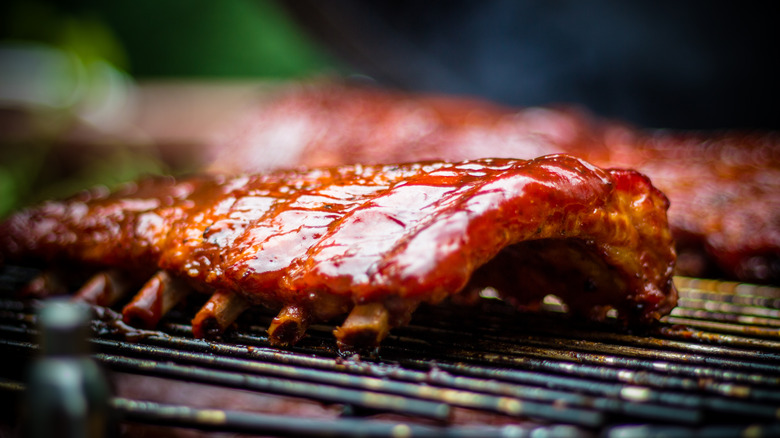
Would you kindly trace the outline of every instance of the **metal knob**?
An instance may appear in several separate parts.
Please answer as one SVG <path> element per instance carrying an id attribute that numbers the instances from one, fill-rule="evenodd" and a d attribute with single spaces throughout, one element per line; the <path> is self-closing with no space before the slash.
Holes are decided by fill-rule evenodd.
<path id="1" fill-rule="evenodd" d="M 107 435 L 110 422 L 108 405 L 109 391 L 107 382 L 100 368 L 88 355 L 89 347 L 88 341 L 90 316 L 89 309 L 82 305 L 63 301 L 50 301 L 43 307 L 38 316 L 41 350 L 41 354 L 34 361 L 30 369 L 25 407 L 25 435 L 31 438 L 56 437 L 102 437 Z"/>

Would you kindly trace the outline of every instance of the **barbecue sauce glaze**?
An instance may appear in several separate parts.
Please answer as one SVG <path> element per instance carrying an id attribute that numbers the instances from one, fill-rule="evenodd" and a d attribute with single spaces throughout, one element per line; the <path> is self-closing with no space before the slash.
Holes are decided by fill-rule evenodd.
<path id="1" fill-rule="evenodd" d="M 677 300 L 671 279 L 676 254 L 666 218 L 668 200 L 641 174 L 624 170 L 602 170 L 571 156 L 555 155 L 532 160 L 486 159 L 453 163 L 433 161 L 395 165 L 347 166 L 234 177 L 200 176 L 182 179 L 152 178 L 124 186 L 112 194 L 99 188 L 63 201 L 52 201 L 17 213 L 0 225 L 0 248 L 6 261 L 54 264 L 73 263 L 96 268 L 112 268 L 147 284 L 134 302 L 149 303 L 148 312 L 164 313 L 155 291 L 165 291 L 155 273 L 165 275 L 213 297 L 195 318 L 194 331 L 199 336 L 221 331 L 248 305 L 261 305 L 282 310 L 299 325 L 278 330 L 280 338 L 299 339 L 309 321 L 331 320 L 351 312 L 350 321 L 335 332 L 343 345 L 379 343 L 389 328 L 404 324 L 420 302 L 436 303 L 455 293 L 474 294 L 488 285 L 517 305 L 534 307 L 547 293 L 560 296 L 574 313 L 601 319 L 611 307 L 628 323 L 650 322 L 669 312 Z"/>

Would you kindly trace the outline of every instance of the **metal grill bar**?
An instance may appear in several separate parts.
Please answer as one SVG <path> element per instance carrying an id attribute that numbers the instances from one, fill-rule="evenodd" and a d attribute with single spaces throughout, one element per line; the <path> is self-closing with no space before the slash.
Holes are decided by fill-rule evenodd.
<path id="1" fill-rule="evenodd" d="M 184 366 L 176 363 L 137 359 L 124 356 L 97 354 L 96 359 L 111 369 L 128 372 L 145 373 L 159 376 L 249 390 L 295 396 L 304 396 L 320 401 L 332 403 L 344 403 L 363 408 L 391 412 L 444 421 L 449 417 L 448 405 L 441 403 L 434 403 L 368 392 L 351 391 L 328 385 L 309 385 L 292 380 L 268 379 L 246 374 L 224 372 L 211 369 Z M 8 347 L 33 352 L 37 350 L 36 344 L 4 340 L 2 342 Z M 182 357 L 183 352 L 173 355 L 168 355 L 167 358 Z M 225 363 L 231 359 L 223 358 Z"/>
<path id="2" fill-rule="evenodd" d="M 435 437 L 468 438 L 496 437 L 517 438 L 545 437 L 556 438 L 572 438 L 586 436 L 583 430 L 568 426 L 532 426 L 516 425 L 500 427 L 483 426 L 467 428 L 451 428 L 439 426 L 428 426 L 387 421 L 350 418 L 343 418 L 336 422 L 322 419 L 309 419 L 291 416 L 268 415 L 260 413 L 218 409 L 199 409 L 186 406 L 134 400 L 121 397 L 112 397 L 109 403 L 118 417 L 124 420 L 171 427 L 195 428 L 200 430 L 241 433 L 257 433 L 261 431 L 265 435 L 297 437 L 301 436 L 318 437 Z M 20 394 L 25 390 L 25 385 L 19 382 L 2 379 L 0 383 L 0 390 Z"/>
<path id="3" fill-rule="evenodd" d="M 665 340 L 660 342 L 655 336 L 662 333 L 658 330 L 654 330 L 641 336 L 627 334 L 617 330 L 605 331 L 603 327 L 595 327 L 591 325 L 581 325 L 576 341 L 571 339 L 571 329 L 578 326 L 571 323 L 562 328 L 559 324 L 549 326 L 549 319 L 545 321 L 530 315 L 524 315 L 523 319 L 528 320 L 521 323 L 513 321 L 503 321 L 499 324 L 497 318 L 484 317 L 480 319 L 480 323 L 469 328 L 480 332 L 478 337 L 492 336 L 500 340 L 515 341 L 518 332 L 524 334 L 523 339 L 538 339 L 551 344 L 557 342 L 567 347 L 573 342 L 584 341 L 592 341 L 605 350 L 626 347 L 640 347 L 646 350 L 646 353 L 626 351 L 627 355 L 632 356 L 639 354 L 656 358 L 662 355 L 671 356 L 676 352 L 706 354 L 705 361 L 708 357 L 721 356 L 758 361 L 776 362 L 780 357 L 777 351 L 780 346 L 780 342 L 764 341 L 763 342 L 748 338 L 740 338 L 746 345 L 742 345 L 734 338 L 725 341 L 720 335 L 712 341 L 717 341 L 718 345 L 706 345 L 702 343 L 691 343 L 690 338 L 693 332 L 689 329 L 676 329 L 665 326 L 660 326 L 666 338 L 677 338 L 680 342 Z M 454 331 L 455 327 L 448 325 L 447 329 L 438 328 L 439 333 L 447 330 Z M 472 330 L 468 331 L 472 337 L 477 337 Z M 506 333 L 515 333 L 508 337 Z M 716 364 L 719 366 L 728 364 Z"/>
<path id="4" fill-rule="evenodd" d="M 657 332 L 659 336 L 665 339 L 669 339 L 682 340 L 690 343 L 694 342 L 696 343 L 691 345 L 728 345 L 737 348 L 753 348 L 757 351 L 764 351 L 773 352 L 780 351 L 780 342 L 768 340 L 728 334 L 708 332 L 694 329 L 690 327 L 683 328 L 672 326 L 659 326 Z"/>
<path id="5" fill-rule="evenodd" d="M 780 298 L 780 288 L 766 285 L 759 285 L 719 280 L 684 277 L 678 276 L 674 278 L 675 285 L 682 291 L 681 296 L 686 297 L 701 291 L 713 293 L 721 295 L 723 300 L 728 300 L 732 297 L 751 297 Z"/>
<path id="6" fill-rule="evenodd" d="M 667 323 L 681 325 L 714 332 L 727 333 L 748 336 L 761 337 L 773 339 L 780 339 L 780 334 L 777 329 L 754 326 L 748 326 L 730 323 L 723 323 L 710 320 L 688 318 L 678 317 L 673 315 L 666 318 Z"/>
<path id="7" fill-rule="evenodd" d="M 597 426 L 603 424 L 603 416 L 598 412 L 592 410 L 557 407 L 526 401 L 521 402 L 517 398 L 489 396 L 479 393 L 410 384 L 342 373 L 327 373 L 316 370 L 241 360 L 232 357 L 208 355 L 156 347 L 104 340 L 94 340 L 97 345 L 128 354 L 137 353 L 152 358 L 146 360 L 117 355 L 97 354 L 96 358 L 111 369 L 128 372 L 153 374 L 177 379 L 285 395 L 304 396 L 324 402 L 345 403 L 362 408 L 397 413 L 438 420 L 446 420 L 449 415 L 449 405 L 485 410 L 513 416 L 524 416 L 586 426 Z M 1 342 L 10 347 L 22 350 L 37 350 L 34 344 L 6 340 Z M 204 368 L 174 364 L 169 361 L 189 363 L 208 367 Z M 334 385 L 346 386 L 363 391 L 355 391 L 342 389 Z M 405 397 L 388 396 L 382 393 L 398 394 Z M 270 378 L 257 377 L 258 373 L 274 377 Z M 218 370 L 233 370 L 241 373 L 231 373 Z M 319 384 L 313 385 L 303 382 L 315 382 Z M 417 399 L 430 400 L 434 402 L 421 401 Z"/>
<path id="8" fill-rule="evenodd" d="M 709 311 L 702 311 L 695 308 L 677 308 L 674 312 L 674 317 L 696 319 L 708 319 L 719 322 L 744 325 L 767 326 L 774 328 L 780 328 L 780 320 L 771 318 L 734 313 L 717 313 Z"/>
<path id="9" fill-rule="evenodd" d="M 358 436 L 354 428 L 365 428 L 367 436 L 390 436 L 406 431 L 416 436 L 556 436 L 578 436 L 593 433 L 606 437 L 643 436 L 719 436 L 724 433 L 777 434 L 780 423 L 780 328 L 780 288 L 677 278 L 682 304 L 653 331 L 631 335 L 610 324 L 595 325 L 569 320 L 562 314 L 521 314 L 494 300 L 485 301 L 478 310 L 444 306 L 419 310 L 410 326 L 393 331 L 376 357 L 339 357 L 328 325 L 315 325 L 295 348 L 279 349 L 269 345 L 265 329 L 273 316 L 257 311 L 239 320 L 240 330 L 226 335 L 221 343 L 193 339 L 186 308 L 170 314 L 158 332 L 143 332 L 130 343 L 119 335 L 108 311 L 95 324 L 95 357 L 112 370 L 241 389 L 353 406 L 365 415 L 373 412 L 404 415 L 410 422 L 348 417 L 312 422 L 322 428 L 314 432 L 288 425 L 289 419 L 239 411 L 205 409 L 116 398 L 113 405 L 128 421 L 212 430 L 288 435 L 305 434 Z M 30 305 L 15 300 L 0 300 L 0 350 L 25 360 L 35 352 L 33 318 Z M 469 411 L 493 415 L 494 421 L 516 425 L 512 427 L 486 427 L 483 422 L 444 424 Z M 689 321 L 685 327 L 676 326 L 681 321 Z M 556 429 L 562 423 L 575 426 Z"/>
<path id="10" fill-rule="evenodd" d="M 704 309 L 714 314 L 728 314 L 733 315 L 762 317 L 768 323 L 777 322 L 780 317 L 780 299 L 774 299 L 750 297 L 736 297 L 697 292 L 693 292 L 686 297 L 679 300 L 678 305 L 678 309 Z"/>
<path id="11" fill-rule="evenodd" d="M 378 363 L 347 361 L 335 361 L 324 358 L 282 353 L 275 349 L 256 347 L 250 349 L 223 344 L 214 344 L 193 340 L 174 340 L 162 337 L 146 340 L 156 344 L 177 344 L 178 348 L 185 344 L 190 349 L 216 352 L 234 357 L 243 357 L 276 363 L 291 364 L 308 370 L 315 369 L 324 369 L 361 376 L 372 376 L 378 379 L 390 378 L 394 380 L 425 385 L 424 395 L 435 397 L 441 395 L 440 399 L 455 405 L 480 408 L 476 403 L 480 398 L 471 393 L 459 393 L 455 391 L 438 389 L 429 385 L 488 393 L 522 399 L 549 402 L 563 402 L 570 406 L 577 406 L 596 409 L 610 413 L 637 415 L 641 417 L 667 419 L 671 421 L 685 421 L 679 410 L 645 403 L 640 407 L 630 402 L 622 403 L 614 400 L 584 396 L 563 391 L 550 390 L 526 385 L 508 385 L 504 383 L 464 377 L 458 377 L 433 370 L 422 372 Z M 497 411 L 515 415 L 520 414 L 516 401 L 502 398 Z M 237 333 L 232 337 L 245 345 L 253 345 L 263 344 L 263 340 L 244 333 Z M 376 390 L 388 390 L 387 386 L 371 383 L 371 387 Z M 341 374 L 330 382 L 343 382 L 345 375 Z M 533 415 L 529 409 L 526 401 L 526 414 Z M 294 368 L 297 374 L 301 368 Z M 493 410 L 482 405 L 481 408 Z M 268 365 L 273 369 L 277 365 Z"/>
<path id="12" fill-rule="evenodd" d="M 639 426 L 620 426 L 609 429 L 603 436 L 606 438 L 634 438 L 638 437 L 651 438 L 689 438 L 693 436 L 698 437 L 775 437 L 780 436 L 780 426 L 773 424 L 750 424 L 752 425 L 729 426 L 712 426 L 700 428 L 692 436 L 692 431 L 689 429 L 678 427 L 643 425 Z"/>
<path id="13" fill-rule="evenodd" d="M 658 373 L 654 373 L 602 366 L 594 366 L 577 362 L 554 361 L 540 355 L 532 358 L 515 356 L 504 354 L 475 352 L 469 350 L 455 349 L 436 356 L 437 361 L 445 362 L 463 360 L 473 363 L 491 363 L 495 366 L 511 368 L 513 373 L 519 373 L 518 368 L 528 371 L 525 375 L 533 375 L 537 372 L 566 375 L 582 379 L 601 381 L 611 381 L 625 384 L 677 391 L 700 391 L 708 393 L 712 396 L 716 395 L 749 397 L 753 393 L 752 388 L 746 385 L 736 385 L 728 380 L 719 382 L 706 377 L 701 379 L 681 378 Z M 660 401 L 670 402 L 678 398 L 673 392 L 665 391 L 652 391 L 647 394 L 656 394 Z M 592 390 L 598 391 L 602 386 L 595 385 L 587 385 Z M 755 380 L 761 381 L 766 376 L 756 375 Z M 727 370 L 723 370 L 724 378 L 728 377 Z M 775 399 L 776 395 L 772 391 L 770 398 Z M 424 364 L 417 362 L 420 367 Z"/>
<path id="14" fill-rule="evenodd" d="M 376 420 L 342 419 L 336 422 L 295 417 L 284 417 L 227 410 L 209 410 L 147 402 L 141 402 L 118 398 L 113 403 L 115 409 L 124 415 L 127 420 L 156 424 L 190 427 L 194 424 L 200 429 L 219 431 L 254 433 L 260 430 L 269 435 L 298 437 L 302 436 L 323 437 L 432 437 L 473 438 L 494 437 L 521 438 L 541 437 L 560 438 L 569 438 L 586 436 L 582 430 L 564 426 L 541 427 L 521 426 L 458 428 L 435 427 Z"/>
<path id="15" fill-rule="evenodd" d="M 660 363 L 666 363 L 664 371 L 687 376 L 706 376 L 716 378 L 726 370 L 744 370 L 745 373 L 731 374 L 733 379 L 751 381 L 753 373 L 763 373 L 780 374 L 780 370 L 772 363 L 757 362 L 756 359 L 772 361 L 780 358 L 780 354 L 743 351 L 730 349 L 730 354 L 745 357 L 754 356 L 752 361 L 724 359 L 716 357 L 723 349 L 709 348 L 689 344 L 681 347 L 680 343 L 664 342 L 665 349 L 640 347 L 612 344 L 581 339 L 573 339 L 527 335 L 522 336 L 522 345 L 518 345 L 515 338 L 495 334 L 479 333 L 470 338 L 461 339 L 460 346 L 476 351 L 485 349 L 484 344 L 491 347 L 486 351 L 533 356 L 538 355 L 540 348 L 546 357 L 573 360 L 584 363 L 606 364 L 635 369 L 657 369 Z M 688 354 L 675 351 L 671 348 L 680 348 L 694 350 L 696 354 Z M 768 378 L 767 384 L 780 384 L 780 378 Z M 577 352 L 576 357 L 572 357 L 573 350 Z M 446 346 L 446 338 L 440 343 Z M 484 343 L 487 338 L 492 342 Z M 653 344 L 649 339 L 647 344 Z"/>
<path id="16" fill-rule="evenodd" d="M 470 436 L 464 433 L 449 433 L 441 428 L 354 419 L 344 419 L 337 422 L 314 419 L 303 419 L 296 417 L 285 417 L 229 410 L 197 409 L 186 406 L 137 401 L 116 397 L 112 402 L 113 408 L 127 420 L 168 426 L 189 427 L 196 425 L 198 429 L 224 432 L 251 433 L 259 431 L 276 436 L 302 436 L 325 437 L 354 436 L 378 437 L 399 436 L 430 437 L 439 436 Z M 487 429 L 482 432 L 494 435 L 499 431 Z M 481 435 L 475 433 L 469 435 L 476 437 Z M 354 432 L 358 430 L 362 431 L 357 436 Z"/>
<path id="17" fill-rule="evenodd" d="M 123 352 L 141 352 L 149 355 L 156 360 L 175 360 L 204 366 L 214 369 L 228 369 L 247 373 L 274 376 L 273 381 L 284 382 L 285 385 L 292 385 L 291 381 L 280 381 L 279 377 L 318 383 L 317 388 L 322 387 L 326 394 L 337 393 L 330 385 L 338 385 L 367 391 L 362 398 L 354 402 L 343 396 L 336 396 L 335 400 L 349 403 L 358 406 L 380 410 L 388 408 L 378 405 L 384 398 L 375 392 L 396 394 L 415 399 L 433 400 L 438 403 L 427 404 L 406 402 L 398 406 L 399 412 L 438 419 L 445 419 L 448 413 L 444 407 L 451 405 L 486 410 L 514 416 L 523 415 L 568 423 L 592 426 L 601 424 L 602 420 L 601 415 L 596 412 L 574 409 L 552 409 L 547 405 L 525 402 L 520 404 L 516 399 L 504 397 L 491 397 L 478 393 L 409 384 L 395 380 L 384 380 L 371 377 L 321 371 L 297 367 L 243 360 L 232 357 L 206 355 L 178 350 L 164 349 L 157 347 L 126 345 L 120 347 Z M 116 360 L 104 355 L 99 355 L 102 362 L 116 364 Z M 416 406 L 420 409 L 416 413 L 411 409 Z M 243 387 L 252 389 L 252 384 Z M 390 397 L 388 401 L 399 401 Z M 208 384 L 214 381 L 202 380 Z M 102 346 L 108 341 L 101 341 Z"/>

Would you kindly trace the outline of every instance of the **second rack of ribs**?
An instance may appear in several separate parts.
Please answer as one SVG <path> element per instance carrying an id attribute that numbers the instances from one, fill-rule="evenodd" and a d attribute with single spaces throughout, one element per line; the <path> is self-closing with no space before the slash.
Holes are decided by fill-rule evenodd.
<path id="1" fill-rule="evenodd" d="M 429 162 L 376 166 L 347 166 L 236 177 L 200 176 L 185 179 L 149 178 L 111 192 L 95 189 L 63 201 L 51 201 L 16 213 L 0 225 L 0 249 L 6 263 L 33 263 L 55 266 L 73 262 L 98 271 L 77 293 L 82 300 L 110 305 L 138 278 L 143 285 L 123 311 L 126 323 L 150 328 L 190 290 L 212 294 L 209 300 L 193 318 L 193 332 L 200 338 L 223 332 L 248 306 L 259 305 L 280 310 L 269 328 L 270 341 L 282 345 L 297 342 L 311 322 L 345 319 L 334 333 L 341 348 L 378 345 L 393 327 L 404 325 L 420 302 L 437 303 L 454 294 L 468 298 L 489 286 L 515 305 L 532 308 L 551 292 L 565 301 L 571 312 L 598 319 L 614 308 L 627 323 L 645 323 L 668 313 L 677 301 L 671 280 L 675 254 L 666 216 L 668 201 L 642 174 L 625 170 L 602 170 L 571 156 L 557 155 L 530 160 L 486 159 L 454 163 Z"/>

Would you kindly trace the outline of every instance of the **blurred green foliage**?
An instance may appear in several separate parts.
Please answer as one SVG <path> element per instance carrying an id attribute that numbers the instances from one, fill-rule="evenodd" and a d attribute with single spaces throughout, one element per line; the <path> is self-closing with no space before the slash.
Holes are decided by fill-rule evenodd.
<path id="1" fill-rule="evenodd" d="M 30 42 L 61 51 L 74 59 L 88 74 L 90 65 L 108 64 L 136 79 L 153 78 L 196 78 L 287 79 L 345 72 L 339 64 L 288 17 L 283 8 L 271 0 L 124 0 L 110 1 L 88 0 L 7 0 L 0 3 L 0 45 Z M 113 185 L 149 173 L 171 172 L 156 158 L 131 145 L 111 143 L 84 149 L 63 140 L 64 135 L 80 123 L 77 104 L 64 108 L 27 108 L 20 119 L 16 113 L 0 127 L 22 125 L 26 134 L 23 140 L 0 130 L 0 217 L 23 205 L 50 197 L 61 197 L 95 184 Z M 54 73 L 49 87 L 71 80 Z"/>
<path id="2" fill-rule="evenodd" d="M 0 38 L 26 39 L 50 43 L 62 48 L 71 48 L 86 56 L 99 56 L 136 77 L 263 77 L 284 78 L 306 76 L 343 68 L 317 42 L 307 37 L 306 33 L 290 19 L 282 7 L 271 0 L 123 0 L 111 1 L 89 0 L 7 0 L 0 8 Z"/>
<path id="3" fill-rule="evenodd" d="M 140 77 L 159 76 L 260 77 L 286 77 L 307 75 L 333 68 L 335 64 L 322 48 L 306 38 L 305 33 L 292 22 L 278 5 L 268 0 L 175 0 L 163 1 L 143 0 L 131 2 L 99 2 L 106 20 L 119 36 L 130 56 L 132 74 Z"/>

